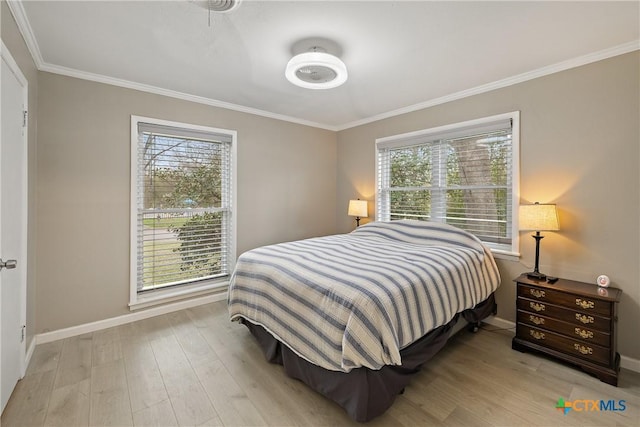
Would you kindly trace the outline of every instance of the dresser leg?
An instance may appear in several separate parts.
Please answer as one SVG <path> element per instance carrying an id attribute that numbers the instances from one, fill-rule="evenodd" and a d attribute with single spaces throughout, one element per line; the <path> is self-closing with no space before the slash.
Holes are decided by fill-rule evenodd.
<path id="1" fill-rule="evenodd" d="M 515 338 L 513 339 L 512 340 L 512 349 L 524 353 L 526 352 L 527 348 L 518 343 Z"/>
<path id="2" fill-rule="evenodd" d="M 582 370 L 596 377 L 603 382 L 617 387 L 618 377 L 617 373 L 604 372 L 600 370 L 594 369 L 588 368 L 590 367 L 581 366 Z"/>
<path id="3" fill-rule="evenodd" d="M 615 358 L 614 366 L 613 370 L 609 369 L 605 370 L 593 369 L 589 367 L 581 366 L 584 371 L 589 373 L 597 377 L 601 381 L 606 383 L 617 387 L 618 379 L 620 357 L 619 353 L 616 353 Z"/>

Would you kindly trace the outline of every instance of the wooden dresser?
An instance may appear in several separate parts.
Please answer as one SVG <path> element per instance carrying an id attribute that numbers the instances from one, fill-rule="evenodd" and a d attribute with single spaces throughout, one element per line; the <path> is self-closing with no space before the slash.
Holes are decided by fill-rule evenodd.
<path id="1" fill-rule="evenodd" d="M 579 366 L 585 371 L 595 375 L 602 381 L 617 387 L 620 357 L 617 352 L 616 337 L 617 307 L 622 291 L 616 288 L 600 288 L 594 284 L 561 279 L 552 284 L 542 281 L 531 280 L 524 274 L 514 280 L 517 284 L 517 311 L 516 334 L 512 341 L 512 348 L 520 351 L 535 350 Z"/>

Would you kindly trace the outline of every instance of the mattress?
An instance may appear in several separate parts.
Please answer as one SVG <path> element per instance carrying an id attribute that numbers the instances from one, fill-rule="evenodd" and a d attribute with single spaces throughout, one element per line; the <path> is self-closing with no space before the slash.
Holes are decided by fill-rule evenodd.
<path id="1" fill-rule="evenodd" d="M 490 251 L 474 236 L 460 229 L 441 223 L 408 220 L 369 223 L 348 234 L 321 237 L 267 246 L 246 252 L 239 257 L 230 284 L 228 301 L 229 313 L 232 320 L 244 319 L 263 328 L 302 359 L 327 370 L 345 372 L 362 367 L 376 370 L 388 365 L 402 365 L 401 351 L 434 329 L 447 324 L 459 313 L 472 308 L 489 297 L 500 284 L 499 272 Z"/>

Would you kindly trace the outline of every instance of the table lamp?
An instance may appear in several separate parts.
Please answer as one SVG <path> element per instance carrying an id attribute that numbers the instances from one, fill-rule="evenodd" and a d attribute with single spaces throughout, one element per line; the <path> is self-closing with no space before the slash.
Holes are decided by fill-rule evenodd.
<path id="1" fill-rule="evenodd" d="M 368 217 L 368 206 L 366 200 L 362 200 L 356 199 L 358 200 L 350 200 L 348 208 L 348 216 L 355 216 L 357 227 L 359 227 L 359 222 L 362 217 Z"/>
<path id="2" fill-rule="evenodd" d="M 519 227 L 521 231 L 534 231 L 537 233 L 531 236 L 536 240 L 535 261 L 534 271 L 526 274 L 528 278 L 536 280 L 546 280 L 546 275 L 539 272 L 539 256 L 540 240 L 545 237 L 540 234 L 541 231 L 555 231 L 559 230 L 559 223 L 555 204 L 541 204 L 537 202 L 535 204 L 529 205 L 521 205 L 519 209 Z"/>

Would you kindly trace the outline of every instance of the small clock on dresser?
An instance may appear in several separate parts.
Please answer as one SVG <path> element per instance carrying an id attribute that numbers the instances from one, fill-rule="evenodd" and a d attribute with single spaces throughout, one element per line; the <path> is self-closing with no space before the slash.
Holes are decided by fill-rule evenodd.
<path id="1" fill-rule="evenodd" d="M 515 280 L 517 287 L 517 308 L 516 335 L 512 341 L 512 348 L 521 351 L 533 350 L 549 355 L 578 366 L 609 384 L 617 386 L 620 356 L 617 352 L 616 334 L 617 314 L 617 307 L 622 291 L 616 288 L 600 288 L 594 284 L 560 279 L 551 284 L 544 280 L 533 280 L 522 275 Z"/>

